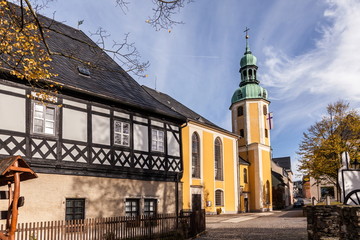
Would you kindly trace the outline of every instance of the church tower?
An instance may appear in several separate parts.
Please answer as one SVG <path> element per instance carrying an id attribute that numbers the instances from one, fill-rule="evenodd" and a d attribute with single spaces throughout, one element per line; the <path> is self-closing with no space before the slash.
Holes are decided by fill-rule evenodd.
<path id="1" fill-rule="evenodd" d="M 231 102 L 230 109 L 232 113 L 232 132 L 241 136 L 238 142 L 239 158 L 239 162 L 246 162 L 250 163 L 248 167 L 248 175 L 240 170 L 240 182 L 244 182 L 241 178 L 248 178 L 246 186 L 240 186 L 241 190 L 241 196 L 240 194 L 241 203 L 245 203 L 250 211 L 267 211 L 272 210 L 271 175 L 271 158 L 270 135 L 270 128 L 267 119 L 269 115 L 269 103 L 267 90 L 260 86 L 257 76 L 257 72 L 258 68 L 256 64 L 257 60 L 250 50 L 248 39 L 249 37 L 247 33 L 248 29 L 246 29 L 246 46 L 244 55 L 241 59 L 240 64 L 240 71 L 241 80 L 238 88 L 234 93 Z"/>

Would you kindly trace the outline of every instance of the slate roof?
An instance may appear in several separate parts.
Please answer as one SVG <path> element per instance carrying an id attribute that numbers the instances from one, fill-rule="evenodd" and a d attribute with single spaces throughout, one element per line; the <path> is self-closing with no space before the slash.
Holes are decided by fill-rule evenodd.
<path id="1" fill-rule="evenodd" d="M 146 86 L 142 85 L 143 89 L 144 89 L 152 96 L 161 103 L 168 107 L 169 108 L 177 112 L 188 119 L 214 128 L 232 135 L 236 136 L 238 136 L 233 133 L 220 127 L 208 120 L 204 117 L 187 107 L 173 98 L 166 94 L 153 89 Z"/>
<path id="2" fill-rule="evenodd" d="M 281 167 L 287 170 L 290 170 L 291 172 L 291 161 L 290 157 L 282 157 L 280 158 L 273 158 L 272 160 Z"/>
<path id="3" fill-rule="evenodd" d="M 241 157 L 239 155 L 239 161 L 240 165 L 245 165 L 249 166 L 250 164 L 251 163 L 245 160 Z"/>
<path id="4" fill-rule="evenodd" d="M 82 31 L 71 27 L 43 16 L 38 16 L 44 26 L 49 26 L 56 31 L 45 33 L 50 37 L 46 39 L 50 48 L 53 52 L 61 52 L 92 63 L 96 68 L 89 68 L 90 73 L 90 77 L 79 74 L 78 67 L 86 67 L 83 63 L 70 58 L 55 55 L 51 55 L 53 60 L 51 64 L 52 69 L 51 72 L 58 74 L 52 81 L 58 82 L 64 85 L 63 93 L 67 90 L 80 92 L 87 95 L 99 97 L 105 100 L 115 102 L 148 111 L 168 116 L 185 121 L 184 117 L 155 100 L 127 73 L 108 55 L 101 49 Z"/>

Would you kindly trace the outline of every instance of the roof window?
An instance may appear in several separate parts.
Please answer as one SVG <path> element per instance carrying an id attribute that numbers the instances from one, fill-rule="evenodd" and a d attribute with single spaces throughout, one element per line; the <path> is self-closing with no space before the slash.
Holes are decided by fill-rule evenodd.
<path id="1" fill-rule="evenodd" d="M 80 74 L 84 75 L 85 76 L 90 76 L 90 70 L 87 68 L 82 66 L 78 66 L 77 68 Z"/>

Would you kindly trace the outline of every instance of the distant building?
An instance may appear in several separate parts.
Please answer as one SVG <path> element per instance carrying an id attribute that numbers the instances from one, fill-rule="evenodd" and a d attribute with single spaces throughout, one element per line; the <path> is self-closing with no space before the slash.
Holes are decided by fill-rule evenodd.
<path id="1" fill-rule="evenodd" d="M 335 200 L 337 197 L 337 190 L 336 186 L 334 182 L 328 179 L 316 180 L 315 179 L 311 177 L 310 180 L 310 195 L 312 199 L 313 197 L 318 201 L 322 201 L 327 197 L 325 196 L 329 195 L 331 199 Z"/>
<path id="2" fill-rule="evenodd" d="M 293 185 L 291 165 L 291 161 L 290 157 L 284 157 L 280 158 L 272 158 L 272 177 L 273 183 L 272 181 L 273 204 L 274 208 L 279 209 L 284 208 L 293 204 Z"/>
<path id="3" fill-rule="evenodd" d="M 304 176 L 302 182 L 302 192 L 303 198 L 311 199 L 312 195 L 311 197 L 311 190 L 310 177 L 306 176 Z"/>
<path id="4" fill-rule="evenodd" d="M 297 180 L 299 181 L 294 181 L 293 183 L 294 187 L 293 188 L 293 192 L 294 198 L 298 198 L 298 197 L 302 198 L 303 197 L 303 193 L 302 190 L 303 184 L 301 180 Z"/>

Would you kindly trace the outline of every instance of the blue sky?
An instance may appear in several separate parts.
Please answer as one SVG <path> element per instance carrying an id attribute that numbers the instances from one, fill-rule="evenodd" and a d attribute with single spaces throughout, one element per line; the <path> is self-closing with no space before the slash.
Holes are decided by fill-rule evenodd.
<path id="1" fill-rule="evenodd" d="M 148 0 L 128 0 L 129 4 L 126 13 L 116 6 L 115 0 L 63 0 L 51 2 L 42 13 L 51 17 L 55 11 L 55 19 L 76 28 L 79 20 L 85 20 L 80 29 L 89 35 L 101 26 L 111 34 L 110 40 L 122 40 L 125 33 L 130 32 L 130 40 L 135 43 L 144 61 L 149 60 L 151 65 L 147 73 L 149 77 L 144 79 L 134 78 L 141 84 L 155 88 L 155 78 L 157 90 L 168 94 L 221 127 L 231 130 L 231 123 L 229 107 L 231 98 L 240 81 L 239 62 L 245 50 L 244 28 L 249 26 L 250 44 L 251 50 L 258 60 L 258 76 L 261 85 L 267 89 L 271 103 L 270 109 L 274 114 L 275 127 L 271 132 L 271 142 L 274 157 L 290 156 L 292 160 L 292 167 L 295 174 L 297 159 L 296 152 L 304 131 L 324 114 L 327 105 L 340 99 L 348 100 L 352 108 L 360 108 L 360 2 L 356 0 L 294 0 L 290 1 L 282 0 L 198 0 L 185 6 L 175 18 L 186 23 L 175 27 L 170 31 L 157 31 L 145 22 L 148 16 L 152 16 L 152 2 Z"/>

